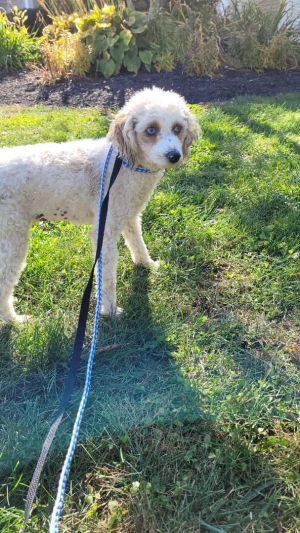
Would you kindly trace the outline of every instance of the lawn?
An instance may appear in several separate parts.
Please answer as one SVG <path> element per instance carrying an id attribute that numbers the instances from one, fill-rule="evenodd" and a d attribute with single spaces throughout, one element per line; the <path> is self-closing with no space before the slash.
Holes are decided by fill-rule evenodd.
<path id="1" fill-rule="evenodd" d="M 61 532 L 99 532 L 111 531 L 144 533 L 231 532 L 300 532 L 300 471 L 299 395 L 300 387 L 300 229 L 300 94 L 272 98 L 238 99 L 218 106 L 192 106 L 203 128 L 203 137 L 193 148 L 189 163 L 166 174 L 144 213 L 144 236 L 153 257 L 162 263 L 157 273 L 132 266 L 128 252 L 120 242 L 118 299 L 125 313 L 118 321 L 102 320 L 90 399 L 72 469 L 61 528 Z M 41 444 L 59 399 L 77 318 L 80 299 L 92 259 L 87 227 L 42 222 L 33 227 L 27 266 L 17 290 L 19 312 L 33 315 L 29 326 L 0 328 L 0 442 L 1 532 L 10 533 L 20 530 L 23 514 L 23 500 Z M 94 109 L 0 107 L 0 145 L 11 145 L 105 135 L 109 119 Z M 59 431 L 39 489 L 38 500 L 28 531 L 45 533 L 72 422 L 70 415 Z M 69 415 L 75 410 L 84 376 L 83 365 Z M 102 346 L 118 345 L 114 351 L 101 351 Z"/>

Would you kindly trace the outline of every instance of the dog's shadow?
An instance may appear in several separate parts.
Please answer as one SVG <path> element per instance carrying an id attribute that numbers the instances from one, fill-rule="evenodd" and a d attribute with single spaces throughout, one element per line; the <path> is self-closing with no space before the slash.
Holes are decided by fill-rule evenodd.
<path id="1" fill-rule="evenodd" d="M 149 271 L 140 267 L 134 267 L 132 273 L 131 288 L 124 305 L 124 317 L 115 322 L 104 323 L 102 330 L 101 344 L 107 344 L 107 340 L 119 342 L 121 346 L 115 352 L 103 354 L 95 360 L 93 392 L 89 410 L 97 414 L 98 422 L 89 425 L 89 415 L 85 419 L 85 431 L 87 435 L 91 433 L 93 425 L 100 429 L 104 427 L 126 430 L 137 425 L 150 424 L 161 422 L 171 422 L 182 419 L 190 420 L 203 415 L 200 409 L 198 397 L 191 387 L 184 379 L 176 366 L 172 357 L 175 347 L 167 341 L 163 325 L 157 324 L 153 316 L 148 294 L 149 286 Z"/>
<path id="2" fill-rule="evenodd" d="M 167 340 L 163 325 L 157 323 L 153 315 L 149 299 L 149 271 L 140 267 L 134 267 L 128 284 L 130 288 L 124 303 L 124 315 L 114 320 L 102 320 L 99 333 L 98 349 L 95 358 L 90 395 L 80 434 L 81 441 L 99 435 L 104 431 L 120 433 L 139 426 L 189 421 L 205 418 L 200 406 L 198 394 L 181 374 L 174 361 L 172 354 L 176 348 Z M 22 466 L 35 461 L 38 456 L 44 438 L 55 413 L 66 372 L 59 361 L 45 371 L 32 370 L 23 384 L 21 393 L 15 385 L 14 390 L 6 390 L 7 396 L 12 398 L 12 402 L 4 402 L 5 409 L 2 409 L 1 424 L 4 429 L 1 439 L 2 455 L 0 459 L 0 475 L 11 470 L 18 462 Z M 59 431 L 52 448 L 52 453 L 67 447 L 75 412 L 78 406 L 85 376 L 87 352 L 78 376 L 76 389 L 70 409 Z"/>

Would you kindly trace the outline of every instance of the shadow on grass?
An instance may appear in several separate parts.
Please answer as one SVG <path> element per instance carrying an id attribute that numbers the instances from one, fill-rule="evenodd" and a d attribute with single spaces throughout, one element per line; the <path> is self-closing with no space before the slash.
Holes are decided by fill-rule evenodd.
<path id="1" fill-rule="evenodd" d="M 117 498 L 129 512 L 130 524 L 126 522 L 127 512 L 119 518 L 122 531 L 148 532 L 153 531 L 170 531 L 177 533 L 184 531 L 212 530 L 208 523 L 226 527 L 226 531 L 241 531 L 241 527 L 250 527 L 252 522 L 251 513 L 255 513 L 255 523 L 263 512 L 273 511 L 272 524 L 276 518 L 277 509 L 276 490 L 276 475 L 266 462 L 251 450 L 247 444 L 218 428 L 201 406 L 201 396 L 182 375 L 172 359 L 172 353 L 176 348 L 167 341 L 163 325 L 155 323 L 148 296 L 148 271 L 134 267 L 131 288 L 125 302 L 125 315 L 119 320 L 101 322 L 100 348 L 114 343 L 121 344 L 122 348 L 114 352 L 102 352 L 97 355 L 94 366 L 92 389 L 71 474 L 73 496 L 76 503 L 84 498 L 88 485 L 89 494 L 101 494 L 101 518 L 108 519 L 110 500 Z M 53 407 L 45 389 L 32 402 L 28 392 L 24 391 L 23 403 L 15 407 L 15 435 L 10 439 L 11 468 L 20 459 L 20 464 L 13 474 L 7 475 L 3 485 L 7 487 L 10 494 L 9 504 L 22 508 L 22 499 L 25 493 L 23 484 L 16 484 L 16 479 L 23 470 L 23 483 L 29 482 L 46 428 L 38 425 L 41 419 L 50 423 Z M 39 491 L 38 526 L 31 531 L 47 531 L 46 521 L 51 509 L 49 494 L 55 495 L 57 479 L 71 427 L 70 418 L 61 429 L 45 469 L 42 486 Z M 95 523 L 86 522 L 86 527 L 72 510 L 67 517 L 64 525 L 71 530 L 92 531 Z M 44 388 L 49 382 L 49 374 L 44 374 Z M 84 373 L 81 369 L 79 384 L 83 381 Z M 131 487 L 136 487 L 138 482 L 138 493 L 133 493 Z M 73 405 L 78 404 L 78 393 Z"/>
<path id="2" fill-rule="evenodd" d="M 299 201 L 295 198 L 296 192 L 292 193 L 298 179 L 297 167 L 298 163 L 294 163 L 290 170 L 286 169 L 287 176 L 287 180 L 292 180 L 290 190 L 288 187 L 289 181 L 287 181 L 285 188 L 266 189 L 260 194 L 256 196 L 252 194 L 250 200 L 245 199 L 245 205 L 236 210 L 242 225 L 244 225 L 249 233 L 258 236 L 260 231 L 264 232 L 266 227 L 266 240 L 277 241 L 280 239 L 291 239 L 295 240 L 295 236 L 299 233 Z M 295 154 L 300 155 L 300 145 L 291 139 L 283 132 L 277 130 L 270 125 L 248 116 L 247 110 L 238 109 L 224 106 L 225 113 L 238 119 L 241 125 L 245 125 L 254 133 L 259 133 L 276 139 L 284 146 L 290 150 L 291 155 Z M 258 161 L 255 170 L 259 178 L 261 162 L 259 153 L 257 157 Z M 287 160 L 287 154 L 282 154 L 282 159 Z M 269 233 L 273 228 L 273 235 Z M 294 174 L 294 178 L 290 177 Z"/>
<path id="3" fill-rule="evenodd" d="M 172 352 L 176 349 L 166 339 L 163 323 L 159 326 L 153 318 L 148 296 L 149 280 L 149 272 L 143 268 L 133 267 L 131 287 L 124 306 L 124 317 L 115 321 L 103 322 L 100 340 L 103 346 L 113 342 L 120 343 L 121 348 L 114 352 L 102 353 L 95 359 L 93 385 L 90 404 L 85 419 L 83 431 L 87 436 L 102 429 L 126 431 L 131 428 L 158 423 L 200 419 L 205 418 L 201 406 L 201 400 L 198 394 L 183 377 L 172 359 Z M 96 421 L 94 416 L 89 422 L 89 409 L 98 416 Z"/>
<path id="4" fill-rule="evenodd" d="M 230 116 L 238 119 L 240 123 L 248 127 L 254 133 L 260 133 L 267 136 L 272 136 L 278 139 L 278 141 L 286 146 L 293 152 L 299 155 L 300 153 L 300 145 L 296 142 L 291 139 L 283 132 L 279 131 L 275 128 L 268 124 L 252 117 L 247 111 L 248 107 L 237 106 L 223 105 L 223 110 L 226 114 Z M 293 111 L 299 110 L 299 104 L 285 102 L 285 109 L 289 109 Z M 299 121 L 296 129 L 299 128 Z"/>

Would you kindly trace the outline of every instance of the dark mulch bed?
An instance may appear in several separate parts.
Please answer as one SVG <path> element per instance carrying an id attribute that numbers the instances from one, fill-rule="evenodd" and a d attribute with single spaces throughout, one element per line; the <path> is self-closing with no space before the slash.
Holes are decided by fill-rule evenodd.
<path id="1" fill-rule="evenodd" d="M 16 104 L 31 105 L 42 103 L 50 105 L 93 106 L 112 108 L 122 106 L 130 94 L 142 88 L 155 85 L 167 89 L 171 89 L 183 95 L 189 103 L 202 103 L 222 101 L 239 95 L 276 95 L 282 93 L 300 91 L 300 70 L 258 72 L 246 70 L 227 69 L 222 70 L 215 78 L 192 76 L 186 76 L 179 69 L 173 72 L 153 73 L 142 72 L 137 75 L 127 74 L 122 74 L 108 80 L 87 78 L 63 81 L 47 86 L 41 84 L 41 77 L 39 73 L 31 71 L 25 71 L 10 73 L 0 73 L 0 104 Z"/>

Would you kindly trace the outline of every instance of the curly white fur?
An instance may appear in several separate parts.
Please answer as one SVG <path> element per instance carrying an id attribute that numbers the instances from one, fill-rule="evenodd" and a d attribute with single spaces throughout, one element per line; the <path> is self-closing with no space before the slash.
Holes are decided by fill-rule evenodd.
<path id="1" fill-rule="evenodd" d="M 37 220 L 68 220 L 77 224 L 91 224 L 93 228 L 91 233 L 92 241 L 96 242 L 97 212 L 99 185 L 99 172 L 110 143 L 120 153 L 136 165 L 146 165 L 152 172 L 144 175 L 123 166 L 111 191 L 109 210 L 103 246 L 103 314 L 117 313 L 116 296 L 117 243 L 122 233 L 130 250 L 134 262 L 148 267 L 155 264 L 150 257 L 142 236 L 141 225 L 141 214 L 165 168 L 175 165 L 168 160 L 166 153 L 175 150 L 181 162 L 188 154 L 188 147 L 199 134 L 199 126 L 187 107 L 184 99 L 175 93 L 153 88 L 136 93 L 116 116 L 111 125 L 107 137 L 100 139 L 91 139 L 62 143 L 49 143 L 0 149 L 0 319 L 4 321 L 23 321 L 26 317 L 16 315 L 13 304 L 13 292 L 25 264 L 30 226 Z M 155 131 L 155 135 L 148 136 L 147 129 L 150 125 Z M 109 177 L 113 164 L 112 160 L 108 172 Z"/>

